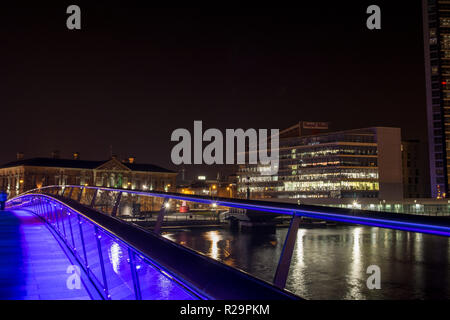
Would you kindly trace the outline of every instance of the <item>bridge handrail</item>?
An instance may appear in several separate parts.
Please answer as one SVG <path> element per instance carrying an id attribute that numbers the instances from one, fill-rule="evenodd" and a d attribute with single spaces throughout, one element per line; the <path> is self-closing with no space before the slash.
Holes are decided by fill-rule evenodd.
<path id="1" fill-rule="evenodd" d="M 248 274 L 230 267 L 175 243 L 159 235 L 147 231 L 113 217 L 100 213 L 73 200 L 61 196 L 42 193 L 27 192 L 8 201 L 8 207 L 29 206 L 38 203 L 37 214 L 49 223 L 58 233 L 62 235 L 58 222 L 58 218 L 54 218 L 62 215 L 62 208 L 78 215 L 79 222 L 86 221 L 95 225 L 96 230 L 101 228 L 101 233 L 109 236 L 127 246 L 132 252 L 130 256 L 130 263 L 137 259 L 144 260 L 167 277 L 178 284 L 193 297 L 201 299 L 299 299 L 295 295 L 280 289 L 264 281 L 255 278 Z M 94 276 L 87 267 L 88 275 L 92 276 L 94 284 L 99 285 L 105 294 L 106 299 L 110 298 L 107 285 L 102 287 L 102 280 Z M 136 299 L 142 298 L 142 293 L 135 287 L 139 284 L 134 284 Z M 104 273 L 102 266 L 103 278 L 103 283 L 107 283 Z M 82 256 L 78 253 L 78 261 L 83 260 Z M 87 252 L 83 241 L 83 252 Z M 58 209 L 53 208 L 57 205 L 62 207 Z M 100 262 L 103 266 L 103 259 L 99 258 Z M 183 261 L 183 266 L 180 266 L 180 261 Z"/>
<path id="2" fill-rule="evenodd" d="M 75 189 L 94 189 L 97 195 L 97 190 L 115 192 L 117 195 L 112 215 L 115 215 L 122 193 L 126 193 L 143 196 L 164 198 L 163 205 L 169 200 L 179 200 L 232 208 L 261 212 L 266 212 L 272 215 L 287 215 L 292 216 L 291 222 L 278 263 L 273 282 L 278 288 L 284 288 L 289 274 L 290 265 L 300 221 L 304 217 L 342 223 L 354 224 L 385 228 L 450 237 L 450 219 L 446 217 L 435 217 L 396 213 L 341 208 L 312 205 L 301 205 L 260 200 L 253 200 L 180 194 L 168 192 L 135 190 L 104 187 L 69 185 L 62 186 L 54 185 L 33 190 L 30 192 L 45 192 L 52 189 L 61 190 L 64 196 L 66 188 L 71 188 L 69 192 L 69 198 Z M 166 211 L 163 206 L 160 211 L 153 231 L 158 234 Z"/>
<path id="3" fill-rule="evenodd" d="M 64 188 L 79 188 L 94 189 L 106 191 L 121 192 L 133 194 L 194 202 L 208 204 L 215 204 L 220 206 L 267 212 L 283 215 L 300 216 L 329 221 L 358 224 L 399 230 L 433 234 L 450 237 L 450 219 L 446 217 L 419 216 L 408 214 L 362 210 L 300 204 L 301 205 L 271 201 L 242 199 L 218 197 L 213 197 L 156 191 L 144 191 L 104 187 L 83 186 L 75 185 L 65 185 Z M 34 192 L 51 188 L 60 188 L 63 186 L 55 185 L 29 190 L 29 192 Z"/>

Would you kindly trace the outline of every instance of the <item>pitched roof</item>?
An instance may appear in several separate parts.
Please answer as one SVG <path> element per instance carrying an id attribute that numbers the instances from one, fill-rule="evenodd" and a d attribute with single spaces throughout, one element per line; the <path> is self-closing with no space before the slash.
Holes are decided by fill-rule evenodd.
<path id="1" fill-rule="evenodd" d="M 0 168 L 6 168 L 20 166 L 54 167 L 66 168 L 89 169 L 94 169 L 106 163 L 111 160 L 101 161 L 80 160 L 70 159 L 42 158 L 29 158 L 31 159 L 26 159 L 10 162 L 0 166 Z M 175 172 L 152 164 L 122 163 L 124 165 L 129 168 L 133 171 L 156 172 L 169 173 L 173 173 Z"/>
<path id="2" fill-rule="evenodd" d="M 88 169 L 94 169 L 100 165 L 105 161 L 94 161 L 80 160 L 68 159 L 46 158 L 32 158 L 28 159 L 24 159 L 11 162 L 4 164 L 0 168 L 5 168 L 19 166 L 28 166 L 49 167 L 75 168 Z"/>
<path id="3" fill-rule="evenodd" d="M 159 172 L 173 173 L 175 172 L 152 164 L 148 164 L 130 163 L 122 163 L 133 171 L 140 171 Z"/>

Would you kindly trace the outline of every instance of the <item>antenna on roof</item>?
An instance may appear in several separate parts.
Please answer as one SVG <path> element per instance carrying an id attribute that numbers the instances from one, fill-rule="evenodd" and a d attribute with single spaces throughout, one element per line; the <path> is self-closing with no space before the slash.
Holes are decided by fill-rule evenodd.
<path id="1" fill-rule="evenodd" d="M 185 173 L 186 171 L 184 166 L 183 165 L 181 171 L 182 177 L 182 181 L 185 181 Z"/>
<path id="2" fill-rule="evenodd" d="M 110 145 L 110 158 L 112 158 L 113 154 L 113 147 L 114 146 Z"/>

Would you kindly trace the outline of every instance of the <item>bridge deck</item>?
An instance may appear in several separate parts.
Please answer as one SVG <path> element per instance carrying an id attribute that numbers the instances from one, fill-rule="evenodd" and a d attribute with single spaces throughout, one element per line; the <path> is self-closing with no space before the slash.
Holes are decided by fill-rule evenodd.
<path id="1" fill-rule="evenodd" d="M 82 281 L 79 289 L 68 289 L 66 282 L 71 274 L 67 273 L 67 268 L 75 263 L 69 258 L 59 241 L 57 241 L 44 222 L 30 212 L 23 210 L 16 210 L 12 211 L 0 211 L 0 299 L 46 299 L 91 299 L 92 290 L 89 286 L 88 280 L 82 273 L 81 277 Z"/>
<path id="2" fill-rule="evenodd" d="M 8 211 L 0 211 L 0 300 L 55 300 L 59 299 L 70 300 L 101 299 L 101 296 L 85 272 L 80 267 L 77 261 L 57 234 L 51 231 L 50 227 L 42 220 L 31 212 L 26 210 L 17 209 Z M 194 299 L 191 295 L 169 280 L 153 267 L 146 266 L 144 272 L 141 276 L 142 298 L 154 300 L 167 299 L 175 299 L 190 300 Z M 116 299 L 118 295 L 125 299 L 134 299 L 134 294 L 130 295 L 128 285 L 122 283 L 113 288 Z M 74 282 L 69 280 L 75 274 L 68 267 L 76 265 L 81 272 L 80 276 L 81 280 L 79 288 L 73 288 Z M 107 276 L 112 276 L 108 272 Z M 107 265 L 105 269 L 109 270 Z"/>

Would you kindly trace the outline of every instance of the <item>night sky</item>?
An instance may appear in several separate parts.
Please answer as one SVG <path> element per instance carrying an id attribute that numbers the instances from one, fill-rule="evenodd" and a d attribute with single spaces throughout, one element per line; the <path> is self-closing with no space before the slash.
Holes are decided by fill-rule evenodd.
<path id="1" fill-rule="evenodd" d="M 131 5 L 126 2 L 99 2 L 95 5 L 74 1 L 45 6 L 42 1 L 12 8 L 2 4 L 0 16 L 0 95 L 2 139 L 1 163 L 15 160 L 17 151 L 23 151 L 26 157 L 49 156 L 52 150 L 59 149 L 63 158 L 70 158 L 73 151 L 79 151 L 82 159 L 97 160 L 110 158 L 110 144 L 120 158 L 136 155 L 137 162 L 152 163 L 177 170 L 170 160 L 171 132 L 177 128 L 193 129 L 193 120 L 203 120 L 204 128 L 285 128 L 299 121 L 330 121 L 334 130 L 376 126 L 402 127 L 403 137 L 426 140 L 426 116 L 421 9 L 419 1 L 330 1 L 318 1 L 314 7 L 305 1 L 298 1 L 298 7 L 275 8 L 271 6 L 244 7 L 229 5 L 192 8 L 160 8 Z M 371 31 L 366 28 L 366 7 L 377 3 L 382 9 L 382 29 Z M 73 31 L 66 29 L 66 7 L 74 3 L 81 7 L 81 31 Z M 198 167 L 188 169 L 188 177 L 206 172 L 213 178 L 215 169 Z"/>

